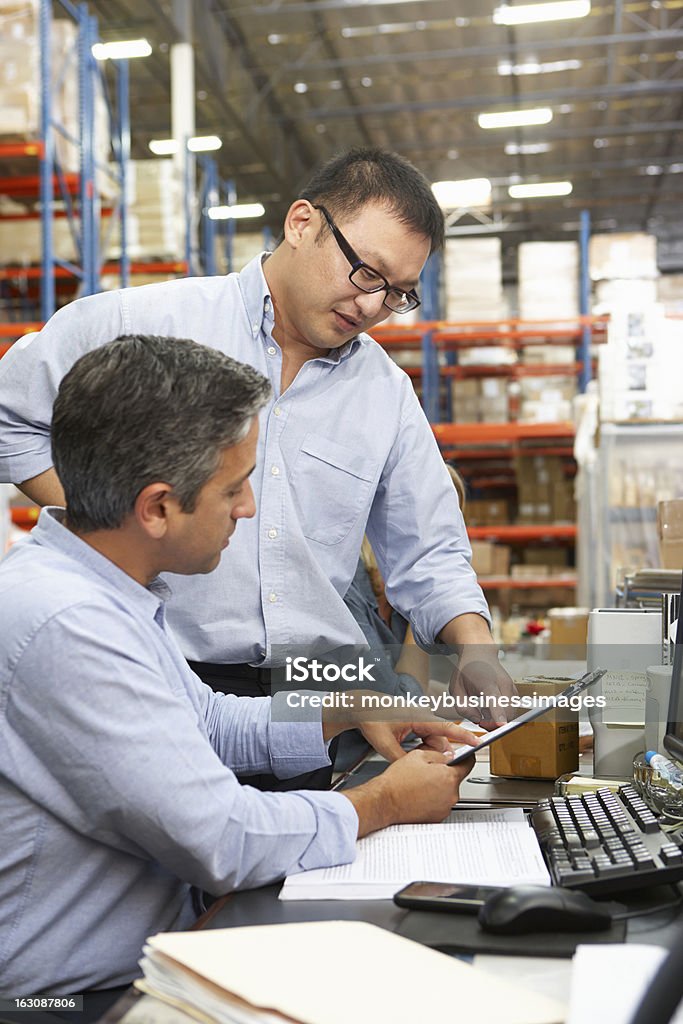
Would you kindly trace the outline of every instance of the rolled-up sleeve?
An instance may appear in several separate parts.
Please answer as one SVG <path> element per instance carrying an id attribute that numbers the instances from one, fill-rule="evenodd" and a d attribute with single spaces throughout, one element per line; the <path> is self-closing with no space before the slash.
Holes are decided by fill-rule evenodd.
<path id="1" fill-rule="evenodd" d="M 155 860 L 180 878 L 216 894 L 238 888 L 262 885 L 299 870 L 347 862 L 353 859 L 358 822 L 353 805 L 341 794 L 308 792 L 264 793 L 240 784 L 213 747 L 201 726 L 201 712 L 182 684 L 167 682 L 142 627 L 111 614 L 111 609 L 78 604 L 42 625 L 18 659 L 7 694 L 6 713 L 8 748 L 4 755 L 23 765 L 24 784 L 37 804 L 47 803 L 58 817 L 79 833 L 118 850 Z M 256 743 L 251 755 L 276 763 L 294 754 L 294 739 L 274 726 L 263 744 Z M 264 704 L 252 714 L 237 714 L 223 739 L 222 757 L 230 758 L 229 735 L 262 721 Z M 310 757 L 326 758 L 319 722 L 317 748 Z"/>
<path id="2" fill-rule="evenodd" d="M 417 641 L 423 648 L 433 644 L 442 628 L 453 618 L 466 613 L 478 613 L 490 623 L 489 609 L 470 563 L 471 550 L 457 496 L 432 432 L 413 393 L 405 394 L 400 428 L 384 468 L 370 514 L 367 531 L 384 577 L 388 601 L 410 621 Z"/>
<path id="3" fill-rule="evenodd" d="M 279 778 L 289 778 L 330 764 L 328 747 L 322 736 L 321 708 L 298 709 L 294 715 L 287 705 L 287 694 L 280 692 L 269 698 L 240 698 L 230 694 L 215 693 L 195 676 L 200 702 L 212 746 L 223 762 L 239 775 L 271 771 Z"/>

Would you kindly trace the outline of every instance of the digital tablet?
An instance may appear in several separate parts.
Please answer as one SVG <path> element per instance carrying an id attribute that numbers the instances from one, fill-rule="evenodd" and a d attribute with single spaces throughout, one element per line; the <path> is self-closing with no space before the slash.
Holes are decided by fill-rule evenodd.
<path id="1" fill-rule="evenodd" d="M 547 703 L 530 709 L 509 722 L 485 734 L 474 746 L 464 745 L 457 749 L 448 765 L 456 765 L 466 760 L 479 750 L 488 746 L 503 736 L 515 730 L 525 724 L 536 719 L 555 707 L 560 703 L 581 693 L 600 679 L 606 673 L 607 669 L 597 669 L 587 673 L 558 693 L 547 697 Z"/>

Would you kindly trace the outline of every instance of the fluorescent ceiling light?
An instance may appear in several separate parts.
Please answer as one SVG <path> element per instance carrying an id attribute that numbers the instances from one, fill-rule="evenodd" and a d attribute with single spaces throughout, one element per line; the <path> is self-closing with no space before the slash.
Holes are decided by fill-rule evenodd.
<path id="1" fill-rule="evenodd" d="M 571 193 L 573 187 L 571 182 L 567 181 L 556 181 L 554 182 L 543 182 L 528 184 L 522 184 L 512 185 L 508 188 L 508 192 L 511 198 L 516 199 L 561 196 L 567 195 Z"/>
<path id="2" fill-rule="evenodd" d="M 218 206 L 208 208 L 207 212 L 210 219 L 216 220 L 237 219 L 261 217 L 265 212 L 264 206 L 260 203 L 252 203 L 250 204 L 240 204 L 229 206 Z"/>
<path id="3" fill-rule="evenodd" d="M 218 136 L 212 135 L 200 136 L 191 137 L 188 141 L 188 149 L 193 152 L 213 151 L 222 148 L 222 141 Z"/>
<path id="4" fill-rule="evenodd" d="M 552 148 L 550 144 L 540 142 L 538 143 L 524 143 L 520 144 L 514 143 L 506 143 L 505 148 L 506 155 L 535 155 L 549 152 Z"/>
<path id="5" fill-rule="evenodd" d="M 485 178 L 468 179 L 436 182 L 432 184 L 432 190 L 439 205 L 443 209 L 456 209 L 460 208 L 489 205 L 491 197 L 491 182 Z"/>
<path id="6" fill-rule="evenodd" d="M 160 139 L 158 140 L 149 140 L 148 147 L 152 153 L 159 156 L 176 154 L 178 148 L 176 140 L 172 139 Z"/>
<path id="7" fill-rule="evenodd" d="M 212 151 L 222 148 L 222 140 L 218 137 L 214 135 L 208 136 L 197 136 L 193 137 L 188 140 L 188 149 L 193 152 Z M 159 140 L 151 140 L 148 144 L 149 149 L 156 155 L 171 155 L 176 153 L 179 145 L 175 139 L 161 139 Z"/>
<path id="8" fill-rule="evenodd" d="M 486 129 L 504 128 L 546 124 L 552 120 L 553 114 L 552 110 L 546 107 L 507 111 L 495 113 L 485 113 L 478 115 L 478 123 L 481 128 Z"/>
<path id="9" fill-rule="evenodd" d="M 500 61 L 498 64 L 498 74 L 502 76 L 519 76 L 527 74 L 540 74 L 558 72 L 569 70 L 577 70 L 582 67 L 582 63 L 579 59 L 560 60 L 559 61 L 547 62 L 528 61 L 518 64 L 514 64 L 508 61 Z"/>
<path id="10" fill-rule="evenodd" d="M 126 59 L 149 56 L 152 52 L 152 47 L 146 39 L 140 39 L 115 41 L 93 44 L 92 53 L 95 59 L 102 61 L 109 59 Z"/>
<path id="11" fill-rule="evenodd" d="M 585 17 L 590 13 L 591 7 L 590 0 L 558 0 L 558 2 L 546 2 L 509 6 L 505 4 L 494 10 L 493 17 L 494 23 L 502 25 L 517 25 L 530 23 L 574 19 Z"/>

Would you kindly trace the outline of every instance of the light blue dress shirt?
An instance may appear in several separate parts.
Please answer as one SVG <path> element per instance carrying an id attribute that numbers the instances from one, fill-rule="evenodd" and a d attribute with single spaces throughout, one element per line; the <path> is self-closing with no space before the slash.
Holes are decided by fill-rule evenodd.
<path id="1" fill-rule="evenodd" d="M 165 625 L 166 585 L 157 580 L 147 590 L 60 524 L 58 509 L 44 509 L 30 538 L 14 546 L 0 566 L 0 995 L 32 994 L 44 990 L 62 994 L 123 985 L 139 973 L 136 966 L 145 938 L 156 931 L 187 927 L 193 922 L 190 884 L 216 894 L 264 884 L 291 872 L 353 860 L 359 819 L 351 803 L 340 794 L 319 792 L 263 793 L 238 783 L 233 772 L 272 772 L 287 778 L 329 763 L 319 720 L 294 723 L 271 721 L 269 698 L 241 698 L 214 693 L 191 672 Z"/>
<path id="2" fill-rule="evenodd" d="M 168 617 L 187 659 L 217 663 L 279 664 L 285 649 L 297 644 L 316 654 L 343 645 L 364 644 L 363 634 L 342 600 L 355 574 L 363 533 L 367 531 L 385 580 L 388 600 L 412 625 L 418 644 L 429 646 L 445 624 L 457 615 L 473 611 L 488 619 L 488 607 L 470 564 L 471 551 L 455 491 L 409 378 L 370 337 L 362 334 L 334 352 L 306 362 L 285 392 L 280 394 L 282 352 L 272 336 L 273 311 L 259 256 L 237 275 L 166 282 L 87 297 L 59 310 L 41 332 L 17 342 L 0 362 L 0 481 L 23 482 L 51 466 L 49 434 L 53 401 L 61 378 L 79 355 L 122 334 L 147 333 L 192 338 L 257 368 L 270 379 L 275 397 L 261 413 L 256 473 L 252 477 L 257 505 L 256 518 L 240 522 L 227 556 L 209 576 L 173 577 Z M 153 417 L 155 396 L 150 394 L 150 413 Z"/>

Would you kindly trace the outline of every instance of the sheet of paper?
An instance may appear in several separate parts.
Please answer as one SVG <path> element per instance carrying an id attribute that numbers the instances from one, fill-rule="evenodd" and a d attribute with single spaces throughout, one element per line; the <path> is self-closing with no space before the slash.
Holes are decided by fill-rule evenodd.
<path id="1" fill-rule="evenodd" d="M 219 988 L 266 1014 L 276 1012 L 307 1024 L 376 1024 L 390 1020 L 392 1024 L 408 1024 L 442 1017 L 454 999 L 460 1014 L 469 1011 L 479 1024 L 560 1024 L 563 1009 L 555 1002 L 507 981 L 501 981 L 458 960 L 368 923 L 349 921 L 325 921 L 162 934 L 148 940 L 150 948 L 174 959 L 182 985 L 182 976 L 205 980 L 213 998 Z"/>
<path id="2" fill-rule="evenodd" d="M 567 1024 L 629 1024 L 642 996 L 666 955 L 666 951 L 658 946 L 625 943 L 627 944 L 579 945 L 573 959 L 569 1015 L 567 1019 Z M 672 1024 L 683 1024 L 683 1012 L 680 1006 L 672 1020 Z"/>
<path id="3" fill-rule="evenodd" d="M 438 825 L 404 825 L 387 828 L 358 841 L 356 859 L 350 864 L 324 869 L 315 869 L 287 877 L 278 897 L 283 900 L 324 899 L 388 899 L 408 882 L 420 880 L 469 884 L 508 885 L 520 883 L 551 884 L 534 832 L 525 823 L 491 818 L 485 820 L 448 822 Z"/>

